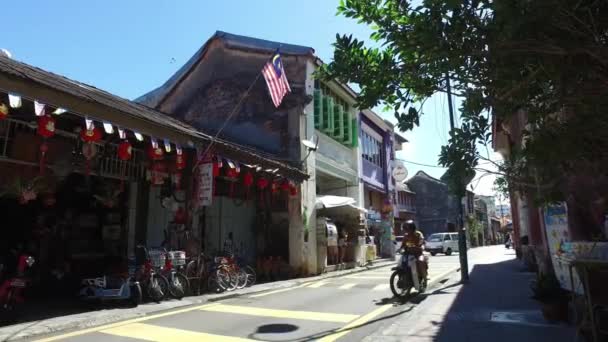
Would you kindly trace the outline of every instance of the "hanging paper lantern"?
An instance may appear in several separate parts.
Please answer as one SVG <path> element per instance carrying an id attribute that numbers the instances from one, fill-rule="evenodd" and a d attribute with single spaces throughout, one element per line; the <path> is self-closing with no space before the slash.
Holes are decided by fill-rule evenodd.
<path id="1" fill-rule="evenodd" d="M 118 157 L 119 159 L 123 161 L 127 161 L 131 159 L 132 157 L 132 146 L 129 141 L 125 140 L 123 140 L 118 146 L 118 151 L 117 149 Z"/>
<path id="2" fill-rule="evenodd" d="M 162 160 L 164 156 L 164 150 L 161 148 L 157 146 L 156 147 L 150 146 L 150 147 L 148 150 L 148 154 L 151 160 L 155 161 Z"/>
<path id="3" fill-rule="evenodd" d="M 275 179 L 272 183 L 272 185 L 271 189 L 272 193 L 277 193 L 279 191 L 280 187 L 280 185 L 278 181 L 276 180 Z"/>
<path id="4" fill-rule="evenodd" d="M 290 196 L 297 196 L 298 192 L 296 184 L 290 183 L 289 188 L 289 192 Z"/>
<path id="5" fill-rule="evenodd" d="M 249 199 L 251 186 L 252 186 L 254 182 L 254 178 L 252 173 L 250 172 L 246 172 L 243 178 L 243 183 L 245 187 L 246 195 L 246 199 Z"/>
<path id="6" fill-rule="evenodd" d="M 45 138 L 49 138 L 55 135 L 55 119 L 49 115 L 43 115 L 45 116 L 40 116 L 38 119 L 38 127 L 37 131 L 38 135 L 39 135 Z"/>
<path id="7" fill-rule="evenodd" d="M 264 190 L 268 187 L 269 183 L 270 182 L 266 179 L 262 177 L 260 178 L 259 178 L 257 182 L 257 186 L 259 190 Z"/>
<path id="8" fill-rule="evenodd" d="M 9 109 L 7 105 L 3 103 L 0 103 L 0 120 L 1 120 L 5 119 L 8 115 L 9 113 Z"/>
<path id="9" fill-rule="evenodd" d="M 175 164 L 175 168 L 178 170 L 182 170 L 186 167 L 186 163 L 185 156 L 182 154 L 178 154 L 176 155 Z"/>
<path id="10" fill-rule="evenodd" d="M 285 179 L 281 184 L 280 187 L 282 191 L 288 192 L 290 188 L 290 184 L 288 180 Z"/>
<path id="11" fill-rule="evenodd" d="M 92 143 L 99 142 L 102 138 L 102 134 L 101 130 L 96 127 L 91 128 L 93 129 L 85 129 L 81 130 L 80 135 L 81 139 L 85 142 L 88 143 Z"/>

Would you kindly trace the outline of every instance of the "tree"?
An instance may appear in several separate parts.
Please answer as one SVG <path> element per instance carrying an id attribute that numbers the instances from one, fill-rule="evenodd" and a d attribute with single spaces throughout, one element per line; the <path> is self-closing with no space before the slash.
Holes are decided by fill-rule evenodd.
<path id="1" fill-rule="evenodd" d="M 419 120 L 424 111 L 423 102 L 434 94 L 446 92 L 446 75 L 452 82 L 453 93 L 463 99 L 460 111 L 462 125 L 451 131 L 448 144 L 442 147 L 438 163 L 450 169 L 450 180 L 457 195 L 464 195 L 463 179 L 475 171 L 495 173 L 504 178 L 510 189 L 533 193 L 539 202 L 546 203 L 561 200 L 569 200 L 583 208 L 604 199 L 608 187 L 608 2 L 597 0 L 546 0 L 524 1 L 460 0 L 424 0 L 419 6 L 408 0 L 341 0 L 338 10 L 339 14 L 370 26 L 373 30 L 370 44 L 349 35 L 337 35 L 333 61 L 321 69 L 319 75 L 323 78 L 358 84 L 361 89 L 358 100 L 361 108 L 383 105 L 393 111 L 401 130 L 409 130 L 419 125 Z M 507 122 L 516 115 L 525 115 L 528 124 L 520 139 L 526 143 L 521 146 L 515 145 L 509 159 L 502 164 L 491 160 L 489 154 L 475 148 L 478 143 L 487 146 L 491 143 L 491 116 L 501 122 Z M 483 166 L 494 163 L 497 172 Z"/>

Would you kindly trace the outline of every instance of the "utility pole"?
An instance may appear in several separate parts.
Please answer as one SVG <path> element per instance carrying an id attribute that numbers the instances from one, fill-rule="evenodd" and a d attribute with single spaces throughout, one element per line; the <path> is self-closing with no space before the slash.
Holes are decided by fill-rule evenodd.
<path id="1" fill-rule="evenodd" d="M 459 255 L 461 274 L 461 282 L 465 283 L 469 281 L 468 265 L 467 246 L 465 229 L 464 224 L 464 212 L 462 202 L 463 198 L 458 198 L 458 210 L 459 214 L 458 217 L 459 251 Z M 451 130 L 455 129 L 454 118 L 454 113 L 453 109 L 451 88 L 449 74 L 446 74 L 446 84 L 448 99 L 448 104 L 450 123 Z M 466 199 L 466 185 L 464 194 Z"/>

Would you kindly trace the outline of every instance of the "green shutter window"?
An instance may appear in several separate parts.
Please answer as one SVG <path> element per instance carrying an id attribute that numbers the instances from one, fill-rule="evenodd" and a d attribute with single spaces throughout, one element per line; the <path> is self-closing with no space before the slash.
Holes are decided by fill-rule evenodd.
<path id="1" fill-rule="evenodd" d="M 354 118 L 351 120 L 352 124 L 352 142 L 351 146 L 353 147 L 357 147 L 358 145 L 358 137 L 359 131 L 358 127 L 357 118 Z"/>
<path id="2" fill-rule="evenodd" d="M 323 126 L 323 97 L 320 89 L 316 89 L 315 91 L 314 89 L 314 125 L 316 129 L 321 129 Z"/>
<path id="3" fill-rule="evenodd" d="M 334 123 L 333 138 L 339 141 L 343 140 L 344 134 L 344 115 L 345 113 L 342 105 L 337 103 L 334 107 Z"/>
<path id="4" fill-rule="evenodd" d="M 350 112 L 346 111 L 345 110 L 343 117 L 344 125 L 345 123 L 344 130 L 344 135 L 342 140 L 343 144 L 347 145 L 351 145 L 352 143 L 352 122 Z"/>
<path id="5" fill-rule="evenodd" d="M 324 133 L 331 135 L 333 132 L 334 103 L 334 99 L 329 96 L 323 96 L 323 122 L 322 129 Z"/>

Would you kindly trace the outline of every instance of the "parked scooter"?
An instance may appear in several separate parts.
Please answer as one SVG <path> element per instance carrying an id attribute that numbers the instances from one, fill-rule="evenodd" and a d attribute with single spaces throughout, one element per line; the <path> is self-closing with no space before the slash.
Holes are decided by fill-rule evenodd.
<path id="1" fill-rule="evenodd" d="M 26 270 L 32 266 L 35 262 L 35 259 L 31 256 L 22 253 L 18 258 L 17 267 L 17 274 L 5 280 L 0 286 L 0 304 L 3 311 L 8 312 L 13 311 L 17 305 L 23 303 L 25 299 L 23 295 L 25 290 L 30 283 L 30 279 L 26 275 Z"/>
<path id="2" fill-rule="evenodd" d="M 83 279 L 82 284 L 83 286 L 79 292 L 80 299 L 81 298 L 88 301 L 97 301 L 101 302 L 110 301 L 128 301 L 134 306 L 138 306 L 142 301 L 142 291 L 139 282 L 132 277 L 125 278 L 118 276 L 102 276 L 104 277 L 97 278 Z"/>
<path id="3" fill-rule="evenodd" d="M 392 268 L 393 272 L 390 278 L 390 287 L 392 292 L 396 297 L 403 298 L 408 296 L 413 288 L 417 290 L 419 293 L 423 293 L 426 289 L 427 285 L 427 279 L 421 279 L 417 271 L 417 257 L 406 249 L 405 249 L 401 257 L 397 267 Z"/>

